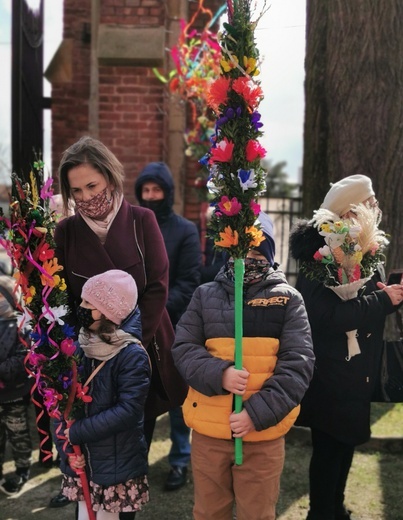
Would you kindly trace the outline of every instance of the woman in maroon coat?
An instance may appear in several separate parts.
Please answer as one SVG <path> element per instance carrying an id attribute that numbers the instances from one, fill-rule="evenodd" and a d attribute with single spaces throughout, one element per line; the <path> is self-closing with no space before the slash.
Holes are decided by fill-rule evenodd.
<path id="1" fill-rule="evenodd" d="M 186 394 L 186 386 L 173 364 L 171 353 L 174 334 L 170 320 L 165 307 L 168 288 L 168 260 L 163 239 L 153 212 L 147 209 L 130 205 L 123 197 L 123 167 L 111 151 L 100 142 L 90 137 L 83 137 L 64 152 L 59 168 L 60 188 L 65 209 L 69 208 L 69 200 L 74 199 L 76 214 L 61 221 L 56 228 L 57 257 L 64 270 L 63 275 L 66 281 L 73 309 L 81 303 L 81 289 L 88 278 L 111 269 L 118 269 L 128 272 L 134 279 L 138 287 L 142 326 L 142 338 L 152 361 L 152 382 L 145 410 L 145 430 L 147 441 L 150 445 L 156 417 L 171 408 L 181 404 Z"/>

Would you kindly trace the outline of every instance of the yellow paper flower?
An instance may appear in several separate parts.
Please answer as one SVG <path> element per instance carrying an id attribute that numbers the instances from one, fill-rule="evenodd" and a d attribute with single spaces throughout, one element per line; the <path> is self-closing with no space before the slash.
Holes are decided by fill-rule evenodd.
<path id="1" fill-rule="evenodd" d="M 259 246 L 261 242 L 265 240 L 265 238 L 262 231 L 254 226 L 252 226 L 248 228 L 245 228 L 245 233 L 247 234 L 251 234 L 252 238 L 250 242 L 250 247 L 257 247 Z"/>
<path id="2" fill-rule="evenodd" d="M 256 76 L 260 74 L 260 72 L 257 68 L 257 61 L 255 58 L 244 56 L 243 58 L 243 62 L 246 74 L 248 74 L 252 76 Z"/>
<path id="3" fill-rule="evenodd" d="M 220 60 L 220 65 L 224 72 L 228 72 L 235 68 L 238 64 L 239 62 L 238 58 L 234 55 L 231 56 L 232 60 L 230 59 L 227 60 L 225 59 Z"/>
<path id="4" fill-rule="evenodd" d="M 64 291 L 67 289 L 67 284 L 66 286 L 65 279 L 63 278 L 61 278 L 58 287 L 59 290 Z"/>
<path id="5" fill-rule="evenodd" d="M 32 301 L 36 293 L 36 289 L 35 286 L 30 286 L 24 296 L 24 302 L 25 300 L 26 304 L 30 304 Z"/>
<path id="6" fill-rule="evenodd" d="M 326 233 L 330 233 L 331 231 L 330 225 L 326 223 L 327 224 L 322 224 L 321 226 L 321 230 Z"/>
<path id="7" fill-rule="evenodd" d="M 232 230 L 230 226 L 226 226 L 228 227 L 225 227 L 224 232 L 220 232 L 219 234 L 221 238 L 221 240 L 219 241 L 215 241 L 215 245 L 221 247 L 228 247 L 237 246 L 238 244 L 239 239 L 239 235 L 237 231 L 236 230 Z"/>

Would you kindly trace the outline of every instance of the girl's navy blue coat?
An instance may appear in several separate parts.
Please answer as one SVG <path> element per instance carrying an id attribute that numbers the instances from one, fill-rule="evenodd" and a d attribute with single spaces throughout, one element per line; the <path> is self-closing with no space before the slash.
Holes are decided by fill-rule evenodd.
<path id="1" fill-rule="evenodd" d="M 144 348 L 135 342 L 123 349 L 103 366 L 90 383 L 89 393 L 93 400 L 85 405 L 85 417 L 75 420 L 70 429 L 70 440 L 72 444 L 79 445 L 86 459 L 86 469 L 88 478 L 99 485 L 108 486 L 118 484 L 147 473 L 147 447 L 143 431 L 144 407 L 150 383 L 151 373 L 149 357 Z M 66 456 L 62 448 L 63 442 L 60 438 L 57 443 L 61 459 L 61 472 L 71 476 L 76 476 L 68 464 Z M 84 381 L 101 362 L 83 356 Z M 126 323 L 122 328 L 136 336 L 132 323 Z M 61 424 L 62 434 L 66 424 Z"/>

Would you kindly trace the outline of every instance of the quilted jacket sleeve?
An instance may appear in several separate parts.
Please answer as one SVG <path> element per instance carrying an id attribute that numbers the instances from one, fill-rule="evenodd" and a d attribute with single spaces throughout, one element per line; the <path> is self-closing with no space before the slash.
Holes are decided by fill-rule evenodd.
<path id="1" fill-rule="evenodd" d="M 222 379 L 223 371 L 234 363 L 220 359 L 211 355 L 205 347 L 204 322 L 202 312 L 201 296 L 206 286 L 201 286 L 196 290 L 186 311 L 181 318 L 176 329 L 176 336 L 172 351 L 175 364 L 183 378 L 191 387 L 208 396 L 224 394 L 229 393 L 222 388 Z"/>

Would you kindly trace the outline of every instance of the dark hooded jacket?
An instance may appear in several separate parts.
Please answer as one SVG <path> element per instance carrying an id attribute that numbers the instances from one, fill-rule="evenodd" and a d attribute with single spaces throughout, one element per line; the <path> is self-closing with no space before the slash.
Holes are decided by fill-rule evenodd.
<path id="1" fill-rule="evenodd" d="M 140 334 L 139 319 L 138 314 L 133 313 L 122 324 L 120 328 L 133 335 L 133 343 L 127 346 L 105 364 L 90 382 L 88 394 L 93 400 L 85 405 L 84 416 L 76 420 L 70 427 L 70 438 L 71 444 L 80 446 L 86 459 L 86 470 L 88 478 L 97 484 L 106 486 L 115 485 L 146 474 L 148 470 L 147 457 L 147 447 L 143 431 L 144 407 L 150 385 L 151 372 L 150 361 L 145 349 L 134 341 Z M 74 477 L 74 473 L 68 465 L 62 437 L 66 425 L 63 420 L 55 420 L 56 434 L 56 443 L 61 460 L 61 472 Z M 83 380 L 85 381 L 102 361 L 88 358 L 84 355 L 82 349 L 78 347 L 77 354 L 82 357 Z M 65 450 L 71 453 L 71 448 L 69 444 Z"/>
<path id="2" fill-rule="evenodd" d="M 322 283 L 308 279 L 300 270 L 296 286 L 303 296 L 311 326 L 314 349 L 316 359 L 314 375 L 308 390 L 302 402 L 301 413 L 296 424 L 314 428 L 327 433 L 342 442 L 354 445 L 364 443 L 370 438 L 370 404 L 375 382 L 376 367 L 379 363 L 386 315 L 396 310 L 385 292 L 376 288 L 376 283 L 383 280 L 383 269 L 378 270 L 359 292 L 358 296 L 344 302 L 330 289 L 325 287 Z M 300 221 L 291 232 L 290 241 L 290 253 L 298 262 L 311 261 L 315 252 L 324 245 L 324 241 L 315 228 L 307 221 Z M 357 330 L 360 353 L 347 361 L 346 357 L 348 352 L 346 331 Z"/>
<path id="3" fill-rule="evenodd" d="M 201 258 L 201 249 L 199 235 L 196 225 L 173 211 L 174 195 L 174 185 L 171 173 L 165 163 L 159 162 L 154 162 L 148 164 L 141 172 L 135 184 L 135 194 L 141 206 L 152 209 L 155 213 L 165 244 L 169 261 L 169 289 L 166 307 L 174 327 L 185 310 L 191 298 L 194 291 L 200 282 Z M 156 202 L 148 202 L 142 199 L 142 186 L 148 182 L 155 182 L 163 189 L 165 196 L 164 200 Z"/>
<path id="4" fill-rule="evenodd" d="M 23 345 L 19 336 L 17 318 L 0 318 L 0 403 L 5 403 L 14 401 L 22 398 L 28 396 L 34 380 L 29 377 L 24 365 L 24 361 L 28 351 Z M 24 341 L 28 342 L 27 333 Z"/>

